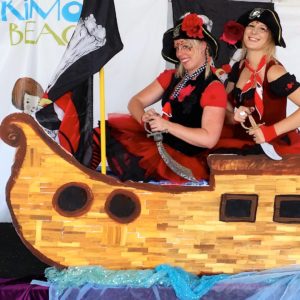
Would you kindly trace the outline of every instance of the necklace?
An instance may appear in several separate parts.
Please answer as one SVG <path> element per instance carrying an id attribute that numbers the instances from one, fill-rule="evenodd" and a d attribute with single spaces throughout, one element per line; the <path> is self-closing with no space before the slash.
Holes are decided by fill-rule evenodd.
<path id="1" fill-rule="evenodd" d="M 195 78 L 200 74 L 202 73 L 206 66 L 206 63 L 205 63 L 193 73 L 190 76 L 187 71 L 186 71 L 184 76 L 182 80 L 177 86 L 172 94 L 172 98 L 177 98 L 179 94 L 183 87 L 185 87 L 186 83 L 190 80 Z"/>

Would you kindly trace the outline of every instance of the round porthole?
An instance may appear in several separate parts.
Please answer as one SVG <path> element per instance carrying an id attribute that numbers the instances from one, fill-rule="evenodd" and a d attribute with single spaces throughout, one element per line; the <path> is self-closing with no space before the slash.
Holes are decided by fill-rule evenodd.
<path id="1" fill-rule="evenodd" d="M 87 185 L 79 183 L 69 183 L 60 187 L 57 191 L 54 196 L 53 203 L 54 208 L 61 214 L 67 216 L 78 216 L 84 213 L 89 209 L 92 199 L 92 195 L 91 191 Z"/>
<path id="2" fill-rule="evenodd" d="M 135 194 L 126 190 L 115 190 L 109 195 L 105 204 L 105 210 L 108 215 L 114 220 L 120 223 L 129 223 L 135 220 L 139 215 L 141 211 L 141 206 L 139 200 Z"/>

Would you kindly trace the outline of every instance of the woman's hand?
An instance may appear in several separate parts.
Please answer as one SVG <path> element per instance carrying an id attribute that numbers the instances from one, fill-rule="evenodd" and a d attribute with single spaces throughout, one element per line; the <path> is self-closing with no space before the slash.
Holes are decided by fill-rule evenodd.
<path id="1" fill-rule="evenodd" d="M 169 121 L 164 119 L 159 115 L 158 114 L 153 116 L 152 117 L 149 122 L 150 127 L 152 132 L 164 131 L 168 131 L 168 127 Z"/>
<path id="2" fill-rule="evenodd" d="M 248 115 L 250 115 L 255 109 L 254 107 L 250 107 L 240 106 L 239 108 L 235 108 L 234 111 L 234 120 L 239 123 L 244 123 Z"/>
<path id="3" fill-rule="evenodd" d="M 159 114 L 152 108 L 148 110 L 142 115 L 141 121 L 142 119 L 142 122 L 146 123 L 150 121 L 154 116 L 159 116 Z"/>
<path id="4" fill-rule="evenodd" d="M 261 129 L 262 128 L 257 127 L 256 129 L 250 129 L 248 133 L 249 133 L 249 135 L 253 137 L 253 141 L 257 144 L 260 144 L 265 142 L 265 138 L 263 133 Z"/>

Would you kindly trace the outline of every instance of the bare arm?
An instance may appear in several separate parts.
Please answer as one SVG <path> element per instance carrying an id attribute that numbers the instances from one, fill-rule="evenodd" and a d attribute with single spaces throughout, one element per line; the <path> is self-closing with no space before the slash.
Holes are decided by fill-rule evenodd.
<path id="1" fill-rule="evenodd" d="M 234 114 L 234 109 L 229 101 L 227 101 L 226 113 L 225 118 L 225 123 L 228 124 L 234 124 L 234 118 L 233 120 Z M 227 86 L 226 87 L 226 91 L 228 95 L 231 91 L 232 91 L 234 87 L 234 83 L 232 82 L 228 82 Z"/>
<path id="2" fill-rule="evenodd" d="M 275 129 L 277 134 L 279 135 L 295 129 L 300 126 L 300 109 L 298 108 L 296 111 L 289 116 L 279 122 L 275 124 Z M 286 73 L 286 71 L 284 67 L 280 65 L 274 65 L 269 71 L 267 75 L 268 77 L 268 82 L 273 81 L 277 79 Z M 299 107 L 300 106 L 300 88 L 296 90 L 288 96 L 289 99 Z"/>
<path id="3" fill-rule="evenodd" d="M 143 120 L 143 122 L 147 122 L 152 116 L 156 114 L 156 112 L 152 109 L 145 113 L 145 108 L 159 101 L 164 91 L 164 90 L 156 79 L 154 81 L 134 96 L 131 99 L 128 104 L 128 109 L 131 114 L 140 124 Z"/>
<path id="4" fill-rule="evenodd" d="M 171 134 L 185 141 L 186 142 L 199 147 L 209 148 L 213 148 L 219 140 L 223 125 L 225 116 L 225 109 L 220 107 L 206 106 L 203 111 L 201 128 L 192 128 L 186 127 L 182 125 L 168 121 L 164 119 L 159 116 L 154 116 L 150 122 L 151 130 L 154 131 L 158 131 L 167 130 Z"/>
<path id="5" fill-rule="evenodd" d="M 300 127 L 300 108 L 299 110 L 300 102 L 300 87 L 292 93 L 287 97 L 298 106 L 297 110 L 287 117 L 280 121 L 274 124 L 274 128 L 277 135 L 283 134 Z M 270 69 L 267 75 L 267 78 L 269 82 L 273 81 L 277 79 L 286 73 L 286 71 L 284 67 L 280 65 L 273 65 Z M 265 142 L 265 137 L 261 129 L 257 129 L 249 132 L 250 135 L 256 135 L 256 142 L 259 143 Z"/>
<path id="6" fill-rule="evenodd" d="M 300 102 L 300 88 L 296 89 L 293 93 L 289 95 L 289 99 L 299 107 L 290 115 L 284 119 L 274 125 L 275 126 L 275 130 L 278 135 L 282 134 L 300 127 L 300 108 L 299 110 Z"/>

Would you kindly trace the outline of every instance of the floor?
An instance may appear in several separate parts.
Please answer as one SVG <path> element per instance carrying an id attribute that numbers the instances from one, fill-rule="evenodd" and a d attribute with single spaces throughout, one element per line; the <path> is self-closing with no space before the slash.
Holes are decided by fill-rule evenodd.
<path id="1" fill-rule="evenodd" d="M 13 226 L 12 223 L 0 223 L 0 278 L 17 278 L 31 276 L 39 276 L 44 274 L 44 269 L 49 266 L 42 262 L 33 255 L 24 245 L 20 239 Z"/>

